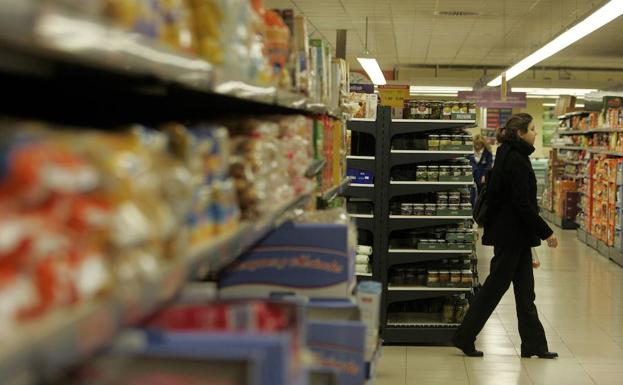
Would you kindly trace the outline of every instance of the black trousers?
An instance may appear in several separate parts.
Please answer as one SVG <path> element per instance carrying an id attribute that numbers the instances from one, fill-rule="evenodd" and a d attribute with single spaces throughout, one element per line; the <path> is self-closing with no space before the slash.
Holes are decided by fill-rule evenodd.
<path id="1" fill-rule="evenodd" d="M 537 310 L 535 304 L 534 279 L 530 247 L 519 248 L 515 247 L 496 247 L 494 249 L 494 257 L 491 261 L 490 273 L 480 291 L 473 300 L 469 310 L 466 315 L 462 324 L 457 331 L 456 338 L 462 347 L 473 347 L 476 337 L 480 332 L 512 282 L 513 283 L 519 331 L 522 340 L 521 351 L 527 353 L 541 352 L 548 351 L 547 341 L 543 327 L 538 317 Z"/>

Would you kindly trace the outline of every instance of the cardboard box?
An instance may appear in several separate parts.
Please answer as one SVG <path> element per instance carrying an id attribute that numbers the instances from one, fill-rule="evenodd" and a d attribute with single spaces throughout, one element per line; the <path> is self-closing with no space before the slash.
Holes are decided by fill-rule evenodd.
<path id="1" fill-rule="evenodd" d="M 220 296 L 228 298 L 266 298 L 276 294 L 290 294 L 298 296 L 314 298 L 350 298 L 355 278 L 355 256 L 348 243 L 348 226 L 340 224 L 302 224 L 287 222 L 271 233 L 255 247 L 240 257 L 237 261 L 222 272 L 219 277 Z"/>
<path id="2" fill-rule="evenodd" d="M 365 382 L 366 374 L 366 363 L 364 359 L 365 349 L 365 338 L 366 328 L 363 323 L 351 321 L 310 321 L 308 325 L 307 344 L 317 361 L 323 366 L 336 369 L 341 385 L 361 385 Z"/>

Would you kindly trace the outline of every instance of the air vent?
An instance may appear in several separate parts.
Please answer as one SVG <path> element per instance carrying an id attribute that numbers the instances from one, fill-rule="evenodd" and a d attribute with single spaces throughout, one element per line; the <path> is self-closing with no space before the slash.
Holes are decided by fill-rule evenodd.
<path id="1" fill-rule="evenodd" d="M 462 11 L 440 11 L 435 13 L 435 15 L 440 16 L 465 17 L 468 16 L 478 16 L 479 14 L 478 12 Z"/>

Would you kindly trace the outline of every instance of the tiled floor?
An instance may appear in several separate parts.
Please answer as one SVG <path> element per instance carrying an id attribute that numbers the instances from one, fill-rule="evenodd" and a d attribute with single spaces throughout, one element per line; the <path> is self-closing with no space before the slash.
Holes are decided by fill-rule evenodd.
<path id="1" fill-rule="evenodd" d="M 559 352 L 560 356 L 558 360 L 524 359 L 519 358 L 520 337 L 518 333 L 512 288 L 508 291 L 477 340 L 477 347 L 485 352 L 485 358 L 468 358 L 452 347 L 434 347 L 394 346 L 384 347 L 375 385 L 563 385 L 623 385 L 623 268 L 606 259 L 576 240 L 575 231 L 556 230 L 560 243 L 558 249 L 552 250 L 542 246 L 539 251 L 542 267 L 535 271 L 537 300 L 540 317 L 547 333 L 550 350 Z M 480 247 L 479 252 L 479 270 L 483 280 L 488 272 L 492 249 Z"/>

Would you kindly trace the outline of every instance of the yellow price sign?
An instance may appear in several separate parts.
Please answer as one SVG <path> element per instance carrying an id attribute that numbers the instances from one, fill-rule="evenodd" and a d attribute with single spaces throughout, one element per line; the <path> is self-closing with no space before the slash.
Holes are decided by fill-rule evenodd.
<path id="1" fill-rule="evenodd" d="M 395 107 L 400 108 L 404 107 L 404 101 L 410 98 L 410 89 L 409 85 L 383 85 L 378 87 L 379 95 L 381 100 L 380 103 L 383 106 Z"/>

